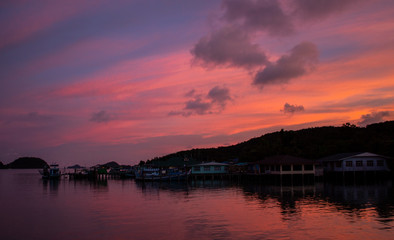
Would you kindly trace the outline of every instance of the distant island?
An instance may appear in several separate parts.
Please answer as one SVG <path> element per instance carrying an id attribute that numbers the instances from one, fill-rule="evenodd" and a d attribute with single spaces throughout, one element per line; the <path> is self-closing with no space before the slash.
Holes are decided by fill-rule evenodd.
<path id="1" fill-rule="evenodd" d="M 100 165 L 101 167 L 110 168 L 119 168 L 120 166 L 117 162 L 113 161 L 109 162 L 105 164 Z"/>
<path id="2" fill-rule="evenodd" d="M 5 166 L 2 162 L 0 165 L 0 168 L 19 169 L 33 169 L 42 168 L 49 165 L 43 160 L 44 159 L 33 157 L 21 157 L 6 165 Z"/>

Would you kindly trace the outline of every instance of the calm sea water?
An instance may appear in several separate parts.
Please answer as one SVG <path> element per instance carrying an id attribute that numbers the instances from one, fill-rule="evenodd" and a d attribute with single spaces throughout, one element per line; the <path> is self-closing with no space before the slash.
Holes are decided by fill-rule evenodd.
<path id="1" fill-rule="evenodd" d="M 36 170 L 0 170 L 0 238 L 5 240 L 12 239 L 394 239 L 394 194 L 391 182 L 387 181 L 365 185 L 316 183 L 312 185 L 288 186 L 238 183 L 222 181 L 212 181 L 184 183 L 139 183 L 129 179 L 123 180 L 109 179 L 105 181 L 89 181 L 62 179 L 58 181 L 42 180 Z"/>

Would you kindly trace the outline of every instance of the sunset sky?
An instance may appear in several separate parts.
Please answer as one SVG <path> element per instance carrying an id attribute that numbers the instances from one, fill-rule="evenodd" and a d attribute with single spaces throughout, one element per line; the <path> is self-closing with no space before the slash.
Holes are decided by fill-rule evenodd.
<path id="1" fill-rule="evenodd" d="M 394 0 L 282 0 L 275 1 L 239 0 L 99 1 L 72 0 L 62 1 L 36 1 L 13 0 L 0 2 L 0 161 L 8 163 L 22 156 L 41 157 L 49 163 L 56 162 L 63 166 L 79 164 L 88 166 L 113 161 L 123 164 L 130 164 L 182 150 L 205 147 L 227 146 L 282 129 L 293 130 L 318 126 L 339 126 L 347 122 L 360 126 L 394 119 Z"/>

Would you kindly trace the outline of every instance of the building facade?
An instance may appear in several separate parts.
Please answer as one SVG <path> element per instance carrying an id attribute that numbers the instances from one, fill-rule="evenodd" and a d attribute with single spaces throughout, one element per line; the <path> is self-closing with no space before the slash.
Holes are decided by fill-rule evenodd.
<path id="1" fill-rule="evenodd" d="M 387 161 L 390 159 L 387 157 L 372 153 L 366 152 L 361 153 L 344 153 L 338 154 L 323 158 L 318 160 L 323 167 L 326 173 L 354 172 L 388 172 L 391 170 L 388 168 Z"/>
<path id="2" fill-rule="evenodd" d="M 302 158 L 286 155 L 279 155 L 267 157 L 260 161 L 256 163 L 252 167 L 254 174 L 271 175 L 320 175 L 320 172 L 315 161 L 308 159 Z"/>
<path id="3" fill-rule="evenodd" d="M 228 164 L 215 162 L 207 162 L 209 163 L 205 163 L 194 165 L 192 167 L 192 174 L 197 175 L 202 174 L 223 174 L 228 173 Z"/>

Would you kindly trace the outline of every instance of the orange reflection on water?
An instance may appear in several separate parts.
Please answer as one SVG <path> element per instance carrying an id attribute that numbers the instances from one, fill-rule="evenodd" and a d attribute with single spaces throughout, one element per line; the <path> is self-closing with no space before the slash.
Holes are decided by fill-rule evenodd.
<path id="1" fill-rule="evenodd" d="M 315 183 L 307 185 L 269 185 L 262 183 L 245 183 L 211 180 L 204 181 L 161 183 L 142 183 L 131 180 L 106 179 L 98 181 L 63 179 L 59 181 L 43 181 L 35 171 L 2 170 L 0 175 L 1 207 L 2 217 L 0 221 L 3 230 L 2 239 L 36 239 L 55 234 L 60 239 L 239 239 L 391 239 L 394 231 L 394 201 L 392 197 L 393 189 L 391 181 L 385 181 L 359 185 L 355 184 Z"/>

